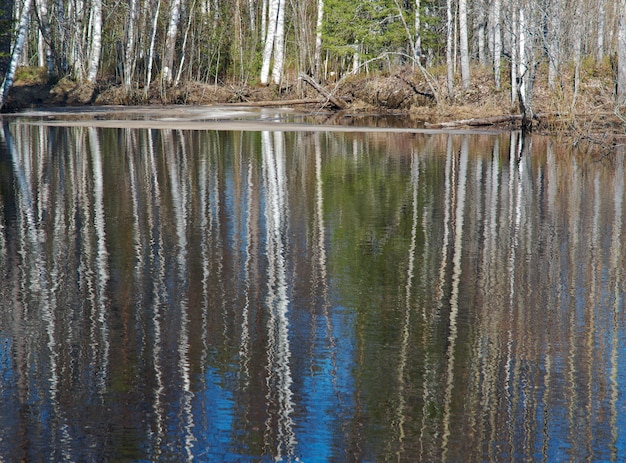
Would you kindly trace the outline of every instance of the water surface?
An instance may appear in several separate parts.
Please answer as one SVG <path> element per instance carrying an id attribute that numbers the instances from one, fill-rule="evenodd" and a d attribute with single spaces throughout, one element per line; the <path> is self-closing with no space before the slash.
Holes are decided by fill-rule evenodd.
<path id="1" fill-rule="evenodd" d="M 521 139 L 519 134 L 359 133 L 199 130 L 46 126 L 11 119 L 2 126 L 0 147 L 0 461 L 544 461 L 623 461 L 626 457 L 626 328 L 624 318 L 624 152 L 591 161 L 540 137 Z"/>

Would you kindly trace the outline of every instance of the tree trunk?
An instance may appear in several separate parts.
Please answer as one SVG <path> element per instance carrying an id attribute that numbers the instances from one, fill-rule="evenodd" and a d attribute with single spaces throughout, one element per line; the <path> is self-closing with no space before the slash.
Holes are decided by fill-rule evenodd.
<path id="1" fill-rule="evenodd" d="M 519 25 L 517 22 L 517 6 L 511 5 L 511 12 L 512 19 L 511 24 L 511 30 L 510 34 L 511 38 L 511 48 L 510 46 L 511 54 L 510 72 L 511 86 L 511 103 L 513 104 L 517 102 L 518 94 L 518 47 L 516 47 L 516 38 L 518 41 Z"/>
<path id="2" fill-rule="evenodd" d="M 130 0 L 127 24 L 126 43 L 125 51 L 124 74 L 123 82 L 125 91 L 129 92 L 131 89 L 135 67 L 135 47 L 137 31 L 136 32 L 137 12 L 137 0 Z"/>
<path id="3" fill-rule="evenodd" d="M 454 79 L 453 58 L 452 53 L 453 43 L 453 27 L 452 4 L 452 0 L 447 0 L 447 31 L 446 52 L 447 74 L 447 79 L 448 95 L 451 99 L 454 95 L 453 83 Z"/>
<path id="4" fill-rule="evenodd" d="M 557 88 L 557 78 L 560 72 L 561 36 L 561 0 L 552 0 L 550 6 L 548 25 L 547 49 L 548 51 L 548 85 L 551 90 L 555 91 Z"/>
<path id="5" fill-rule="evenodd" d="M 155 41 L 156 37 L 157 25 L 159 14 L 161 0 L 157 0 L 157 3 L 150 31 L 151 34 L 147 60 L 146 81 L 144 93 L 146 97 L 151 83 L 154 55 Z"/>
<path id="6" fill-rule="evenodd" d="M 279 4 L 279 0 L 270 0 L 269 7 L 267 32 L 265 34 L 265 42 L 262 61 L 262 65 L 260 79 L 261 84 L 266 85 L 269 83 L 269 74 L 271 62 L 272 52 L 273 51 L 277 25 Z"/>
<path id="7" fill-rule="evenodd" d="M 605 0 L 598 0 L 597 15 L 597 36 L 596 59 L 599 62 L 603 60 L 604 54 L 604 33 L 606 16 L 605 15 Z"/>
<path id="8" fill-rule="evenodd" d="M 462 87 L 466 92 L 470 86 L 470 77 L 469 54 L 468 34 L 467 15 L 467 0 L 459 0 L 459 12 L 460 46 L 460 57 L 461 67 Z"/>
<path id="9" fill-rule="evenodd" d="M 13 83 L 15 74 L 22 52 L 25 42 L 29 23 L 32 4 L 32 0 L 24 0 L 24 3 L 21 9 L 19 25 L 18 26 L 15 40 L 12 47 L 11 58 L 7 72 L 4 78 L 2 87 L 0 87 L 0 109 L 4 105 L 8 92 Z"/>
<path id="10" fill-rule="evenodd" d="M 279 85 L 282 79 L 284 64 L 284 57 L 285 53 L 284 48 L 284 21 L 286 5 L 285 0 L 279 0 L 279 5 L 273 53 L 274 58 L 273 62 L 272 77 L 275 84 Z"/>
<path id="11" fill-rule="evenodd" d="M 324 4 L 324 0 L 317 0 L 317 12 L 316 31 L 316 35 L 314 57 L 314 75 L 317 80 L 320 80 L 321 76 L 321 60 L 322 38 L 323 14 Z"/>
<path id="12" fill-rule="evenodd" d="M 622 1 L 621 0 L 619 10 L 618 42 L 617 85 L 617 103 L 619 106 L 626 104 L 626 2 Z"/>
<path id="13" fill-rule="evenodd" d="M 415 0 L 415 37 L 413 50 L 414 52 L 414 60 L 420 60 L 421 56 L 421 7 L 420 0 Z"/>
<path id="14" fill-rule="evenodd" d="M 169 23 L 166 35 L 164 56 L 162 74 L 163 81 L 168 85 L 172 83 L 173 77 L 174 56 L 180 15 L 180 8 L 181 0 L 172 0 L 170 8 Z"/>
<path id="15" fill-rule="evenodd" d="M 91 83 L 95 82 L 99 66 L 101 53 L 102 14 L 102 0 L 92 0 L 92 15 L 91 42 L 91 46 L 89 56 L 89 64 L 88 68 L 87 81 Z"/>
<path id="16" fill-rule="evenodd" d="M 501 89 L 501 66 L 502 44 L 500 17 L 501 17 L 501 0 L 493 0 L 493 66 L 495 87 L 497 91 Z"/>
<path id="17" fill-rule="evenodd" d="M 45 57 L 45 65 L 47 69 L 49 78 L 55 76 L 54 59 L 52 48 L 52 37 L 50 25 L 48 4 L 48 0 L 36 0 L 35 5 L 37 9 L 37 15 L 39 20 L 40 40 L 39 46 L 43 49 L 43 54 Z"/>
<path id="18" fill-rule="evenodd" d="M 575 104 L 580 87 L 580 73 L 582 54 L 582 44 L 583 28 L 580 2 L 576 1 L 574 8 L 574 17 L 572 23 L 572 28 L 571 35 L 573 39 L 572 46 L 572 58 L 575 66 L 574 71 L 574 90 L 572 102 L 572 109 Z M 619 0 L 623 2 L 626 0 Z"/>

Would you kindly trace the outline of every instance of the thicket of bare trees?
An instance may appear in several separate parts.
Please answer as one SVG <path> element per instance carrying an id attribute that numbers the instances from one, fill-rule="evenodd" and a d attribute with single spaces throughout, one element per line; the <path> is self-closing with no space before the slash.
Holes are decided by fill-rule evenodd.
<path id="1" fill-rule="evenodd" d="M 550 87 L 555 90 L 571 85 L 574 89 L 574 100 L 580 86 L 581 68 L 588 61 L 609 61 L 614 75 L 617 103 L 624 103 L 626 92 L 626 8 L 622 0 L 376 0 L 353 2 L 345 0 L 146 0 L 11 0 L 0 6 L 0 48 L 3 84 L 0 88 L 0 106 L 4 100 L 19 65 L 46 67 L 51 79 L 65 77 L 91 83 L 104 79 L 117 82 L 129 93 L 147 92 L 149 86 L 158 85 L 164 90 L 183 81 L 247 84 L 283 84 L 303 72 L 322 79 L 401 65 L 433 66 L 446 63 L 449 96 L 472 87 L 471 63 L 492 67 L 494 90 L 509 87 L 512 103 L 519 103 L 524 113 L 532 117 L 533 84 L 539 72 L 546 73 Z M 572 74 L 573 69 L 573 82 L 563 76 Z"/>

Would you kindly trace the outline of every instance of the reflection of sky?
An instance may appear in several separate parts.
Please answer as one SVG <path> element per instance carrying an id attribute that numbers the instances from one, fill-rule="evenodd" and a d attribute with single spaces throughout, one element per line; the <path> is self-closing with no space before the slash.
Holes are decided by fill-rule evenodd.
<path id="1" fill-rule="evenodd" d="M 194 449 L 193 454 L 200 461 L 240 461 L 238 456 L 232 453 L 233 446 L 232 442 L 234 407 L 233 392 L 225 388 L 223 374 L 214 368 L 207 368 L 203 378 L 203 390 L 195 394 L 192 405 L 195 425 L 199 430 L 196 434 L 197 441 L 193 443 Z"/>
<path id="2" fill-rule="evenodd" d="M 302 391 L 296 391 L 297 400 L 296 407 L 302 409 L 302 415 L 296 416 L 296 438 L 299 444 L 297 453 L 302 456 L 303 461 L 325 461 L 340 460 L 347 457 L 345 426 L 352 418 L 354 413 L 353 393 L 354 383 L 352 374 L 354 362 L 355 341 L 354 336 L 354 313 L 342 307 L 335 307 L 327 318 L 318 314 L 316 322 L 315 339 L 310 340 L 313 346 L 309 371 L 303 370 Z M 304 316 L 299 321 L 305 329 L 310 326 L 311 320 L 305 320 Z M 327 332 L 329 324 L 331 332 Z"/>

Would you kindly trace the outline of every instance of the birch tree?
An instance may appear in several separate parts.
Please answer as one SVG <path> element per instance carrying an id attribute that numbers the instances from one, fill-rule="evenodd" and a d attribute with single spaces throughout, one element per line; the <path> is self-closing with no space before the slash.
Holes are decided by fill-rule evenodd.
<path id="1" fill-rule="evenodd" d="M 17 67 L 26 41 L 26 37 L 29 24 L 32 5 L 32 0 L 25 0 L 20 11 L 20 19 L 16 34 L 16 37 L 11 50 L 11 57 L 8 69 L 3 81 L 2 87 L 0 87 L 0 108 L 2 108 L 5 102 L 7 93 L 12 85 Z"/>
<path id="2" fill-rule="evenodd" d="M 173 77 L 174 58 L 176 41 L 180 16 L 181 0 L 172 0 L 170 7 L 168 27 L 166 35 L 162 74 L 163 81 L 168 85 L 172 83 Z"/>
<path id="3" fill-rule="evenodd" d="M 124 75 L 123 79 L 124 89 L 127 93 L 131 90 L 133 75 L 134 75 L 135 61 L 135 47 L 137 31 L 136 32 L 137 14 L 137 0 L 129 0 L 129 7 L 126 34 L 126 41 L 124 63 Z"/>
<path id="4" fill-rule="evenodd" d="M 277 28 L 278 12 L 280 0 L 269 0 L 267 23 L 267 31 L 264 31 L 265 37 L 265 41 L 262 58 L 262 63 L 260 79 L 261 84 L 266 85 L 269 83 L 269 75 L 272 53 L 274 46 L 274 42 Z"/>
<path id="5" fill-rule="evenodd" d="M 618 56 L 617 71 L 617 105 L 624 105 L 626 102 L 626 2 L 622 1 L 621 0 L 619 10 L 618 36 L 617 45 Z"/>
<path id="6" fill-rule="evenodd" d="M 415 30 L 415 37 L 413 49 L 414 53 L 414 59 L 419 60 L 421 56 L 422 51 L 421 50 L 422 46 L 421 33 L 421 4 L 420 0 L 415 0 L 415 20 L 414 24 Z"/>
<path id="7" fill-rule="evenodd" d="M 48 0 L 36 0 L 35 4 L 37 11 L 37 16 L 39 20 L 40 42 L 39 46 L 43 48 L 43 54 L 45 57 L 45 65 L 47 68 L 49 78 L 55 75 L 54 60 L 52 45 L 53 44 L 50 23 L 49 15 Z"/>
<path id="8" fill-rule="evenodd" d="M 466 92 L 470 86 L 470 76 L 469 53 L 468 36 L 467 13 L 467 0 L 459 0 L 459 11 L 460 53 L 461 69 L 462 87 Z"/>
<path id="9" fill-rule="evenodd" d="M 102 0 L 92 0 L 91 4 L 92 6 L 91 17 L 91 44 L 89 56 L 89 64 L 88 68 L 87 81 L 91 83 L 95 82 L 99 66 L 102 47 L 101 39 L 102 31 Z"/>
<path id="10" fill-rule="evenodd" d="M 267 21 L 267 32 L 265 36 L 265 41 L 262 58 L 262 65 L 260 78 L 261 84 L 266 85 L 269 83 L 269 73 L 273 58 L 273 62 L 272 77 L 275 83 L 279 84 L 282 78 L 282 73 L 284 65 L 284 34 L 285 0 L 269 0 L 268 16 Z"/>
<path id="11" fill-rule="evenodd" d="M 316 39 L 315 39 L 314 62 L 314 74 L 317 79 L 319 79 L 321 74 L 322 39 L 323 16 L 324 10 L 324 0 L 317 0 L 317 14 L 315 34 Z"/>
<path id="12" fill-rule="evenodd" d="M 502 48 L 501 25 L 500 14 L 501 16 L 501 0 L 493 0 L 493 16 L 492 14 L 493 22 L 492 26 L 493 28 L 493 59 L 494 81 L 496 90 L 501 90 L 501 62 Z"/>
<path id="13" fill-rule="evenodd" d="M 446 28 L 447 32 L 446 49 L 447 77 L 448 96 L 452 98 L 454 94 L 453 86 L 454 80 L 454 74 L 452 49 L 453 47 L 453 23 L 452 0 L 447 0 L 447 19 Z"/>

